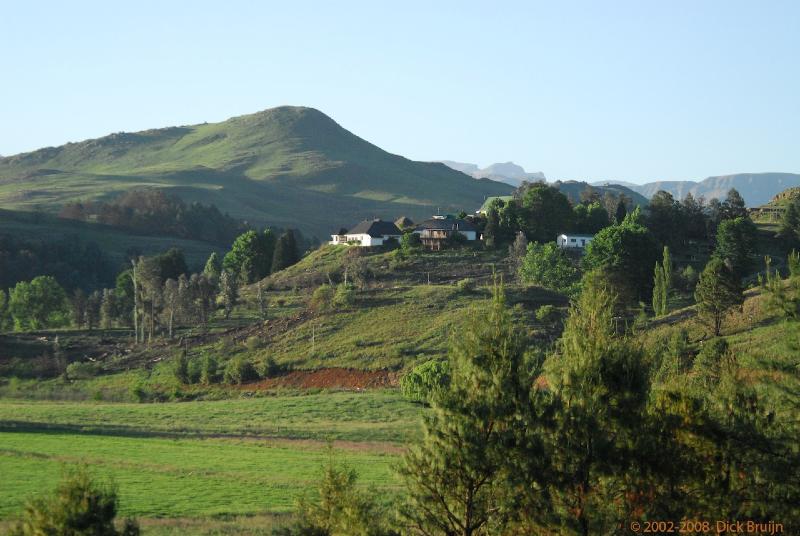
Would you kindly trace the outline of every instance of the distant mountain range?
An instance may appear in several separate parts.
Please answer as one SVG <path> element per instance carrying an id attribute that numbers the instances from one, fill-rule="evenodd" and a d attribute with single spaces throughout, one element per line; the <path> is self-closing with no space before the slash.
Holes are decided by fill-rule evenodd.
<path id="1" fill-rule="evenodd" d="M 393 220 L 402 214 L 416 220 L 441 212 L 474 211 L 487 196 L 508 195 L 512 186 L 487 179 L 477 180 L 440 163 L 417 162 L 387 152 L 349 132 L 317 109 L 285 106 L 233 118 L 220 123 L 164 128 L 134 133 L 118 133 L 99 138 L 0 158 L 0 208 L 20 210 L 38 210 L 55 214 L 67 202 L 112 198 L 136 186 L 158 188 L 175 194 L 185 200 L 213 204 L 234 217 L 256 224 L 296 228 L 323 239 L 340 227 L 350 227 L 362 219 L 376 217 Z"/>
<path id="2" fill-rule="evenodd" d="M 451 168 L 471 176 L 477 179 L 484 178 L 506 183 L 516 187 L 520 185 L 523 181 L 535 181 L 546 180 L 545 175 L 541 172 L 526 172 L 524 168 L 512 162 L 500 163 L 496 163 L 482 169 L 475 164 L 458 162 L 446 160 L 438 161 Z"/>
<path id="3" fill-rule="evenodd" d="M 599 186 L 610 184 L 616 184 L 623 185 L 641 194 L 649 199 L 659 190 L 667 191 L 677 199 L 682 199 L 689 193 L 696 197 L 702 196 L 707 200 L 714 198 L 723 199 L 731 188 L 735 188 L 745 200 L 748 206 L 755 207 L 768 203 L 775 195 L 788 188 L 800 186 L 800 174 L 784 173 L 774 173 L 746 173 L 709 177 L 699 182 L 691 181 L 659 181 L 642 184 L 636 184 L 620 181 L 599 181 L 592 184 Z"/>

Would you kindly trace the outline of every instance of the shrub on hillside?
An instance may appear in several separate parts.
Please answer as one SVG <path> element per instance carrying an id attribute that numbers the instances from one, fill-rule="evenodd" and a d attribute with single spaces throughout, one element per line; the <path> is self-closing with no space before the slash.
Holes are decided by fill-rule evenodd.
<path id="1" fill-rule="evenodd" d="M 332 305 L 334 294 L 334 290 L 332 286 L 328 284 L 323 284 L 314 290 L 309 304 L 312 309 L 316 311 L 323 311 L 329 309 Z"/>
<path id="2" fill-rule="evenodd" d="M 411 255 L 416 253 L 420 251 L 422 246 L 419 234 L 410 232 L 402 234 L 400 245 L 400 250 L 403 255 Z"/>
<path id="3" fill-rule="evenodd" d="M 724 338 L 718 337 L 705 342 L 700 351 L 695 358 L 693 366 L 693 370 L 695 374 L 695 379 L 703 385 L 713 385 L 718 381 L 724 360 L 729 354 L 729 346 L 727 342 Z"/>
<path id="4" fill-rule="evenodd" d="M 240 385 L 244 383 L 258 379 L 258 374 L 250 360 L 239 357 L 237 357 L 230 360 L 226 365 L 224 371 L 224 380 L 226 383 Z"/>
<path id="5" fill-rule="evenodd" d="M 450 380 L 450 371 L 449 362 L 445 360 L 430 360 L 415 367 L 405 374 L 400 381 L 400 385 L 403 396 L 410 400 L 427 404 L 435 391 L 448 385 Z"/>
<path id="6" fill-rule="evenodd" d="M 206 356 L 201 360 L 200 382 L 206 385 L 214 384 L 218 379 L 218 365 L 216 359 L 211 356 Z"/>
<path id="7" fill-rule="evenodd" d="M 72 379 L 88 379 L 97 375 L 100 369 L 99 363 L 87 362 L 75 362 L 67 366 L 66 371 L 67 378 Z"/>
<path id="8" fill-rule="evenodd" d="M 552 324 L 556 322 L 559 318 L 559 313 L 557 309 L 553 305 L 547 304 L 548 305 L 543 305 L 538 308 L 535 313 L 535 316 L 538 321 L 545 324 Z"/>
<path id="9" fill-rule="evenodd" d="M 457 282 L 457 287 L 459 291 L 466 294 L 471 293 L 475 290 L 476 284 L 474 280 L 470 278 L 466 278 Z"/>
<path id="10" fill-rule="evenodd" d="M 268 357 L 261 365 L 259 368 L 259 373 L 261 377 L 266 378 L 271 378 L 280 375 L 284 370 L 272 357 Z"/>
<path id="11" fill-rule="evenodd" d="M 351 285 L 341 284 L 337 286 L 332 303 L 335 308 L 344 308 L 351 307 L 355 302 L 356 293 L 355 288 Z"/>
<path id="12" fill-rule="evenodd" d="M 173 370 L 175 378 L 180 382 L 185 384 L 190 383 L 189 368 L 189 364 L 188 357 L 185 351 L 181 351 L 181 352 L 176 361 Z"/>
<path id="13" fill-rule="evenodd" d="M 25 506 L 24 517 L 9 533 L 13 536 L 71 535 L 114 536 L 134 536 L 140 534 L 138 524 L 133 520 L 127 519 L 121 532 L 116 529 L 114 523 L 119 507 L 117 490 L 111 485 L 98 483 L 83 469 L 78 469 L 65 475 L 53 494 L 43 496 L 32 500 Z"/>

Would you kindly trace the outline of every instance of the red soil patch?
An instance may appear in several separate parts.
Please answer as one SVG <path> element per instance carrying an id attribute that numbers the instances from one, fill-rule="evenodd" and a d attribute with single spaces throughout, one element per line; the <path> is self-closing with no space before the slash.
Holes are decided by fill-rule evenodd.
<path id="1" fill-rule="evenodd" d="M 399 373 L 386 370 L 369 371 L 344 368 L 325 368 L 314 370 L 296 370 L 283 375 L 242 386 L 243 390 L 264 389 L 270 389 L 282 387 L 306 389 L 323 388 L 358 390 L 367 389 L 397 387 L 399 380 Z"/>

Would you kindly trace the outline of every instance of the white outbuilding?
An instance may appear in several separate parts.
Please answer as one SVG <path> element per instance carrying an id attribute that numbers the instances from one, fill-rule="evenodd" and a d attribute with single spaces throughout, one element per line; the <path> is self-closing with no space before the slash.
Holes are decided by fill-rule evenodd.
<path id="1" fill-rule="evenodd" d="M 593 239 L 594 235 L 580 234 L 561 234 L 557 236 L 556 242 L 559 247 L 564 248 L 584 249 Z"/>
<path id="2" fill-rule="evenodd" d="M 363 221 L 345 233 L 333 235 L 330 244 L 335 245 L 354 245 L 366 247 L 375 246 L 381 246 L 391 239 L 399 240 L 403 234 L 394 223 L 383 221 L 379 219 Z"/>

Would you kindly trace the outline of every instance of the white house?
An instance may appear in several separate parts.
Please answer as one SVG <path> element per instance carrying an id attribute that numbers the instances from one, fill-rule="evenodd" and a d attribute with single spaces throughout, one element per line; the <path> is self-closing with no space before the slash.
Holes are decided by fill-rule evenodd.
<path id="1" fill-rule="evenodd" d="M 557 245 L 562 248 L 571 248 L 584 249 L 593 239 L 594 235 L 578 234 L 559 234 L 556 240 Z"/>
<path id="2" fill-rule="evenodd" d="M 477 228 L 469 221 L 448 216 L 433 216 L 433 218 L 425 221 L 418 225 L 413 232 L 419 236 L 423 245 L 433 250 L 440 250 L 445 242 L 457 233 L 461 235 L 468 241 L 472 241 L 477 240 Z"/>
<path id="3" fill-rule="evenodd" d="M 353 245 L 366 247 L 371 246 L 380 246 L 390 239 L 400 240 L 402 233 L 394 223 L 383 221 L 379 219 L 363 221 L 344 234 L 338 234 L 332 235 L 331 245 Z"/>

